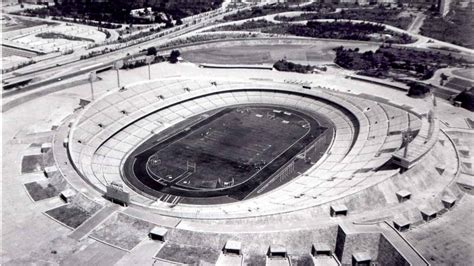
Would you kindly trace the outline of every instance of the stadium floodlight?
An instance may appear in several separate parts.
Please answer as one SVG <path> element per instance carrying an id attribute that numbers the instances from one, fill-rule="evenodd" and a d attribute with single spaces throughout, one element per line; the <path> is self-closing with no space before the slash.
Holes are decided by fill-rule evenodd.
<path id="1" fill-rule="evenodd" d="M 113 64 L 113 68 L 117 71 L 117 82 L 119 89 L 120 87 L 120 77 L 119 72 L 120 68 L 122 68 L 124 64 L 123 60 L 119 60 L 117 61 Z"/>
<path id="2" fill-rule="evenodd" d="M 156 56 L 150 55 L 152 56 L 147 56 L 145 59 L 145 61 L 148 66 L 148 75 L 150 81 L 151 79 L 151 73 L 150 66 L 153 61 L 154 61 L 155 57 Z"/>
<path id="3" fill-rule="evenodd" d="M 94 99 L 94 94 L 93 81 L 96 80 L 97 76 L 95 71 L 93 71 L 89 73 L 89 78 L 91 90 L 91 101 L 95 100 Z"/>
<path id="4" fill-rule="evenodd" d="M 405 148 L 403 156 L 405 158 L 407 158 L 408 153 L 408 149 L 409 143 L 413 140 L 413 136 L 412 136 L 410 127 L 408 127 L 407 130 L 402 132 L 402 138 L 405 144 Z"/>

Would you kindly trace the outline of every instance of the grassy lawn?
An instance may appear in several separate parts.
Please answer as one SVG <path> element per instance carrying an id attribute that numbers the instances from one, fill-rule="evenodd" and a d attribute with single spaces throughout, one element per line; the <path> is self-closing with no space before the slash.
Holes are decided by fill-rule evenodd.
<path id="1" fill-rule="evenodd" d="M 23 174 L 41 171 L 43 167 L 43 157 L 42 153 L 37 155 L 28 155 L 23 157 L 22 162 L 22 172 Z"/>
<path id="2" fill-rule="evenodd" d="M 94 230 L 91 234 L 91 236 L 111 244 L 122 248 L 127 250 L 131 250 L 137 245 L 144 239 L 147 238 L 149 232 L 155 225 L 151 223 L 126 215 L 122 213 L 117 213 L 108 219 L 101 225 Z"/>
<path id="3" fill-rule="evenodd" d="M 449 80 L 445 85 L 446 87 L 460 91 L 470 88 L 474 86 L 474 82 L 472 81 L 470 81 L 453 77 L 454 78 L 450 78 Z"/>
<path id="4" fill-rule="evenodd" d="M 101 207 L 101 205 L 87 198 L 81 194 L 75 194 L 77 195 L 70 199 L 70 203 L 50 210 L 46 211 L 46 214 L 63 223 L 70 227 L 75 228 L 79 227 L 85 221 L 96 213 Z"/>
<path id="5" fill-rule="evenodd" d="M 6 26 L 2 27 L 2 32 L 8 32 L 10 31 L 22 29 L 46 24 L 47 25 L 57 25 L 58 23 L 35 20 L 32 20 L 24 19 L 16 17 L 16 18 L 13 19 L 17 22 Z"/>
<path id="6" fill-rule="evenodd" d="M 427 16 L 420 30 L 420 34 L 439 40 L 444 41 L 469 48 L 474 48 L 474 29 L 473 2 L 470 2 L 467 7 L 462 7 L 456 3 L 456 0 L 452 5 L 449 13 L 445 17 L 441 17 L 434 14 Z"/>
<path id="7" fill-rule="evenodd" d="M 285 58 L 289 61 L 298 62 L 309 64 L 317 64 L 333 62 L 336 54 L 333 49 L 343 44 L 347 47 L 358 47 L 362 50 L 376 50 L 379 45 L 369 44 L 345 44 L 341 42 L 334 41 L 329 43 L 324 41 L 314 41 L 310 44 L 273 44 L 269 40 L 267 44 L 263 43 L 259 45 L 250 44 L 251 40 L 247 46 L 244 42 L 237 44 L 233 44 L 230 46 L 222 46 L 216 45 L 204 47 L 198 47 L 183 51 L 182 56 L 188 61 L 195 63 L 235 64 L 272 64 L 277 61 Z"/>
<path id="8" fill-rule="evenodd" d="M 246 257 L 244 259 L 244 264 L 250 266 L 252 266 L 265 265 L 266 261 L 266 256 L 264 255 L 257 255 L 253 254 Z"/>
<path id="9" fill-rule="evenodd" d="M 162 247 L 156 256 L 168 260 L 185 264 L 199 264 L 200 261 L 204 261 L 213 264 L 217 261 L 220 251 L 208 248 L 184 245 L 176 243 L 168 242 Z"/>
<path id="10" fill-rule="evenodd" d="M 455 75 L 468 79 L 474 80 L 474 68 L 467 68 L 469 69 L 454 70 L 453 73 Z"/>
<path id="11" fill-rule="evenodd" d="M 42 200 L 48 198 L 54 197 L 59 195 L 59 191 L 53 186 L 51 184 L 47 184 L 43 185 L 38 182 L 33 182 L 25 184 L 25 187 L 33 200 L 36 201 Z"/>
<path id="12" fill-rule="evenodd" d="M 48 215 L 72 228 L 76 228 L 78 227 L 89 218 L 91 217 L 93 213 L 91 213 L 74 204 L 68 204 L 46 211 Z"/>
<path id="13" fill-rule="evenodd" d="M 41 33 L 34 35 L 37 37 L 45 39 L 64 39 L 72 41 L 79 41 L 94 42 L 94 40 L 92 39 L 74 36 L 60 33 L 52 32 L 43 32 L 45 33 Z"/>

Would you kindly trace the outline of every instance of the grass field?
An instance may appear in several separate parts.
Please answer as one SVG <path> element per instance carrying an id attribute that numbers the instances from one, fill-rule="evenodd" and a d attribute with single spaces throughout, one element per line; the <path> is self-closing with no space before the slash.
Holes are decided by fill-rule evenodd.
<path id="1" fill-rule="evenodd" d="M 319 41 L 315 41 L 311 44 L 274 44 L 246 45 L 238 44 L 232 45 L 232 43 L 220 46 L 218 44 L 208 47 L 199 47 L 182 51 L 182 57 L 186 60 L 195 63 L 233 64 L 272 64 L 279 60 L 284 59 L 298 63 L 309 64 L 332 63 L 335 58 L 335 53 L 333 49 L 339 46 L 343 45 L 348 48 L 354 48 L 358 47 L 361 51 L 374 50 L 379 46 L 371 44 L 353 44 L 345 42 L 339 42 L 335 40 L 330 43 Z"/>
<path id="2" fill-rule="evenodd" d="M 454 69 L 453 74 L 459 76 L 463 78 L 474 80 L 474 68 L 469 68 L 467 69 L 455 70 Z"/>
<path id="3" fill-rule="evenodd" d="M 31 58 L 37 56 L 37 54 L 33 52 L 28 51 L 9 47 L 2 45 L 2 57 L 17 56 L 28 58 Z"/>
<path id="4" fill-rule="evenodd" d="M 445 85 L 446 87 L 460 91 L 470 88 L 474 86 L 474 82 L 472 81 L 467 80 L 454 77 L 455 78 L 450 78 L 448 82 Z"/>
<path id="5" fill-rule="evenodd" d="M 68 226 L 74 228 L 78 227 L 89 218 L 93 215 L 91 213 L 75 205 L 71 204 L 67 204 L 47 211 L 46 213 L 50 216 Z"/>
<path id="6" fill-rule="evenodd" d="M 167 242 L 160 250 L 156 255 L 156 257 L 163 258 L 170 261 L 193 265 L 201 265 L 200 262 L 203 261 L 207 263 L 213 264 L 217 261 L 220 251 L 204 247 L 202 248 L 194 246 L 187 246 L 182 244 Z"/>
<path id="7" fill-rule="evenodd" d="M 87 198 L 81 194 L 77 194 L 72 198 L 70 199 L 70 203 L 46 211 L 46 214 L 60 222 L 72 228 L 77 228 L 88 219 L 94 215 L 102 206 L 99 204 Z"/>
<path id="8" fill-rule="evenodd" d="M 13 22 L 11 22 L 6 25 L 3 25 L 2 30 L 2 32 L 6 32 L 23 29 L 26 28 L 37 26 L 45 24 L 48 25 L 56 25 L 59 23 L 47 22 L 40 20 L 34 20 L 24 19 L 17 17 L 14 18 L 9 20 Z"/>
<path id="9" fill-rule="evenodd" d="M 52 185 L 48 183 L 49 184 L 43 184 L 39 182 L 31 182 L 25 184 L 25 188 L 26 188 L 29 194 L 34 201 L 37 201 L 53 197 L 58 196 L 60 191 L 59 191 Z"/>
<path id="10" fill-rule="evenodd" d="M 165 139 L 149 141 L 138 149 L 131 167 L 133 174 L 127 178 L 133 183 L 137 179 L 151 189 L 167 194 L 196 198 L 203 198 L 227 196 L 236 200 L 241 200 L 245 198 L 284 166 L 287 167 L 288 163 L 308 145 L 321 136 L 327 129 L 312 117 L 296 111 L 274 106 L 235 106 L 222 109 L 211 115 L 205 114 L 200 121 L 194 120 L 194 124 L 167 135 Z M 310 165 L 299 165 L 297 171 L 307 169 Z M 281 185 L 276 181 L 269 189 Z"/>
<path id="11" fill-rule="evenodd" d="M 143 240 L 148 237 L 148 232 L 156 225 L 121 213 L 116 213 L 109 218 L 102 224 L 95 229 L 91 234 L 91 236 L 111 244 L 127 250 L 131 250 Z"/>
<path id="12" fill-rule="evenodd" d="M 264 166 L 278 156 L 292 144 L 304 136 L 309 132 L 309 122 L 302 117 L 289 112 L 286 114 L 279 109 L 277 114 L 270 108 L 232 108 L 226 109 L 207 120 L 205 124 L 172 143 L 165 142 L 166 147 L 157 151 L 152 157 L 162 161 L 156 165 L 148 162 L 148 168 L 153 176 L 166 183 L 170 179 L 179 184 L 186 187 L 211 189 L 221 187 L 219 180 L 223 182 L 232 182 L 236 185 L 247 180 Z M 187 162 L 196 163 L 196 171 L 187 177 Z M 274 115 L 274 119 L 266 118 L 267 114 Z"/>
<path id="13" fill-rule="evenodd" d="M 23 157 L 22 162 L 22 172 L 23 174 L 41 171 L 43 167 L 43 154 L 38 154 L 36 155 L 27 155 Z"/>

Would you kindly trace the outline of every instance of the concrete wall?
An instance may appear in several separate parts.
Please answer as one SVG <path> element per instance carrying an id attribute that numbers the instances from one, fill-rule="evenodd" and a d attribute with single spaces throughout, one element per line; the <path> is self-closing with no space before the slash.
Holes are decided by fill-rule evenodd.
<path id="1" fill-rule="evenodd" d="M 378 254 L 377 261 L 380 265 L 389 266 L 406 266 L 410 265 L 405 259 L 392 245 L 383 235 L 380 237 L 379 246 L 379 250 Z"/>
<path id="2" fill-rule="evenodd" d="M 324 243 L 334 248 L 337 230 L 337 225 L 335 225 L 312 229 L 292 231 L 269 232 L 259 233 L 234 232 L 224 233 L 212 233 L 174 229 L 169 232 L 168 239 L 173 242 L 193 246 L 205 246 L 220 251 L 228 240 L 240 241 L 242 244 L 242 253 L 246 254 L 265 255 L 270 245 L 280 245 L 285 247 L 289 255 L 296 255 L 309 254 L 313 243 L 318 242 Z M 271 224 L 271 221 L 266 222 Z"/>
<path id="3" fill-rule="evenodd" d="M 335 253 L 340 262 L 344 265 L 351 265 L 352 261 L 352 254 L 360 252 L 365 252 L 369 253 L 374 262 L 376 260 L 379 253 L 379 242 L 381 235 L 380 233 L 349 233 L 345 232 L 343 228 L 339 226 L 338 233 L 336 239 L 336 244 Z"/>

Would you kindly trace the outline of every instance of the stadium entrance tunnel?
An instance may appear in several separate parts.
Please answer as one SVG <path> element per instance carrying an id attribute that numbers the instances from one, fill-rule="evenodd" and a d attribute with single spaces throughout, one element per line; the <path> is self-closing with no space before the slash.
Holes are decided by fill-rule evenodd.
<path id="1" fill-rule="evenodd" d="M 244 104 L 224 107 L 193 116 L 153 136 L 137 147 L 126 159 L 123 170 L 125 182 L 137 192 L 171 203 L 179 197 L 179 203 L 192 204 L 218 204 L 240 201 L 266 193 L 288 182 L 307 170 L 319 160 L 329 148 L 334 132 L 332 123 L 319 113 L 291 109 L 285 106 L 262 104 Z"/>

